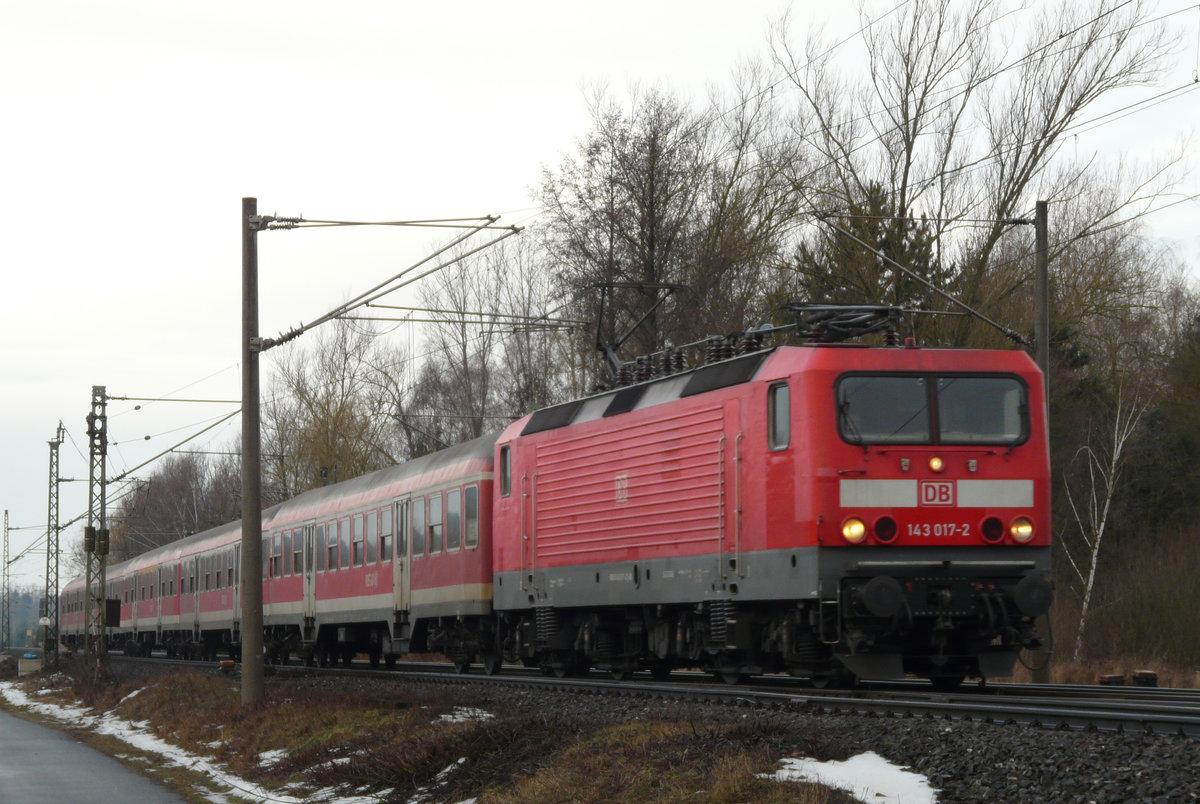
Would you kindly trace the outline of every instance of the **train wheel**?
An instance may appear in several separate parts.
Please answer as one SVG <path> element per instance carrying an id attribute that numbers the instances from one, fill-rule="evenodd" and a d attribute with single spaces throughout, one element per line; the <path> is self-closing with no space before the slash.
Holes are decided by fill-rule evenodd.
<path id="1" fill-rule="evenodd" d="M 484 670 L 487 675 L 496 675 L 500 672 L 502 665 L 502 657 L 498 654 L 483 654 L 481 658 Z"/>
<path id="2" fill-rule="evenodd" d="M 653 679 L 659 681 L 663 681 L 668 679 L 671 673 L 671 664 L 665 661 L 655 661 L 650 663 L 650 672 Z"/>
<path id="3" fill-rule="evenodd" d="M 461 657 L 453 659 L 453 663 L 456 674 L 466 674 L 469 670 L 471 662 L 469 657 Z"/>
<path id="4" fill-rule="evenodd" d="M 383 657 L 386 669 L 394 669 L 396 665 L 397 661 L 397 656 L 393 654 L 388 654 Z"/>
<path id="5" fill-rule="evenodd" d="M 610 669 L 610 675 L 614 680 L 625 681 L 632 679 L 633 675 L 633 670 L 630 668 L 622 666 L 618 667 L 614 667 Z"/>
<path id="6" fill-rule="evenodd" d="M 742 683 L 748 676 L 742 673 L 739 670 L 733 669 L 718 670 L 714 675 L 717 679 L 728 685 L 736 685 Z"/>

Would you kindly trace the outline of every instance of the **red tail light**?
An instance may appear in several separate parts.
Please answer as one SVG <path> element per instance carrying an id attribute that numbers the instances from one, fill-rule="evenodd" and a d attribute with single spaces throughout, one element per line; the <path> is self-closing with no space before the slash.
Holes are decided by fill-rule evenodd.
<path id="1" fill-rule="evenodd" d="M 886 544 L 893 542 L 896 538 L 898 534 L 897 522 L 890 517 L 883 517 L 875 522 L 874 531 L 875 537 L 878 542 Z"/>

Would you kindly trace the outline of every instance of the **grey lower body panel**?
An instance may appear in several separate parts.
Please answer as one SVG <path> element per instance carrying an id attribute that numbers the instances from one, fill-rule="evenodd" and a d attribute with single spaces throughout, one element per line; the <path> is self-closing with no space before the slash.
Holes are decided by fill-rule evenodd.
<path id="1" fill-rule="evenodd" d="M 818 547 L 802 547 L 793 549 L 749 552 L 740 555 L 726 554 L 722 562 L 713 554 L 695 557 L 654 559 L 561 567 L 537 568 L 530 571 L 497 573 L 493 581 L 496 611 L 515 610 L 546 606 L 566 608 L 643 605 L 693 604 L 711 600 L 762 601 L 811 600 L 818 597 Z"/>

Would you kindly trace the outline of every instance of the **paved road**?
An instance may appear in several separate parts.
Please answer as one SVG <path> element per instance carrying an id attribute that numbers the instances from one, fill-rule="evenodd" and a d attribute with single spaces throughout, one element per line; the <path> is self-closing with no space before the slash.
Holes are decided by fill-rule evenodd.
<path id="1" fill-rule="evenodd" d="M 128 770 L 119 762 L 96 751 L 66 734 L 22 720 L 0 710 L 0 803 L 13 804 L 95 804 L 120 791 L 121 799 L 146 804 L 183 804 L 183 799 L 135 772 Z"/>

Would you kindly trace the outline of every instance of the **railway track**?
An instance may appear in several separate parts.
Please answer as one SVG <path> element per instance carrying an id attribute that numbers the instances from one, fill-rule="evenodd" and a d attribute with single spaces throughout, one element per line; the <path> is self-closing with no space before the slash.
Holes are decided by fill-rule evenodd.
<path id="1" fill-rule="evenodd" d="M 966 686 L 955 692 L 933 691 L 926 682 L 869 683 L 852 690 L 816 690 L 799 687 L 795 680 L 778 677 L 751 677 L 745 685 L 714 683 L 709 675 L 697 672 L 678 672 L 662 682 L 638 677 L 626 682 L 595 676 L 550 679 L 536 670 L 506 666 L 498 676 L 488 676 L 478 670 L 460 675 L 451 664 L 401 663 L 391 670 L 362 667 L 318 668 L 293 665 L 272 666 L 276 674 L 363 675 L 444 684 L 494 684 L 596 695 L 635 696 L 677 701 L 774 708 L 818 714 L 851 713 L 867 716 L 897 718 L 925 718 L 1014 724 L 1037 727 L 1180 735 L 1189 738 L 1200 737 L 1200 690 L 1079 685 L 990 684 L 985 687 Z M 213 667 L 212 663 L 159 658 L 137 659 L 113 655 L 110 661 Z"/>

